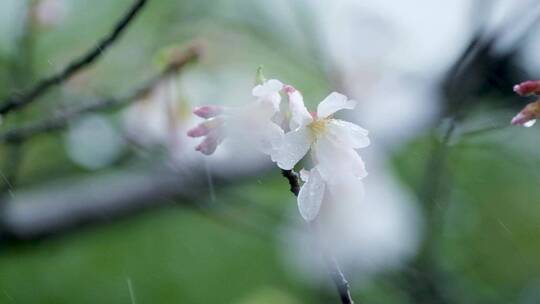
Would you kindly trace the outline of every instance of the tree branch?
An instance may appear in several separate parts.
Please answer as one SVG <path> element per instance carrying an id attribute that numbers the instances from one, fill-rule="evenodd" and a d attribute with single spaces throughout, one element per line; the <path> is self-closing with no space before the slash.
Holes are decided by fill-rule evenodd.
<path id="1" fill-rule="evenodd" d="M 148 209 L 171 204 L 171 199 L 181 199 L 189 202 L 199 199 L 208 193 L 206 160 L 202 159 L 178 164 L 178 168 L 164 165 L 141 168 L 122 169 L 80 178 L 69 177 L 63 180 L 59 180 L 28 188 L 21 188 L 14 192 L 13 196 L 4 196 L 0 205 L 0 240 L 20 241 L 37 239 L 54 235 L 66 233 L 91 224 L 110 222 L 118 218 Z M 265 162 L 250 166 L 238 166 L 238 162 L 214 162 L 210 164 L 213 185 L 222 186 L 247 179 L 269 169 L 269 164 Z"/>
<path id="2" fill-rule="evenodd" d="M 299 177 L 297 173 L 291 170 L 282 170 L 282 175 L 288 180 L 290 187 L 290 191 L 297 197 L 299 194 L 300 188 Z"/>
<path id="3" fill-rule="evenodd" d="M 70 78 L 77 72 L 93 63 L 117 40 L 146 4 L 147 0 L 137 0 L 128 11 L 118 22 L 109 34 L 103 38 L 92 48 L 80 57 L 74 60 L 60 72 L 43 79 L 34 86 L 25 92 L 11 96 L 4 100 L 0 107 L 0 115 L 4 115 L 9 112 L 27 105 L 32 102 L 45 93 L 51 88 L 62 83 Z"/>
<path id="4" fill-rule="evenodd" d="M 327 256 L 325 252 L 323 252 L 323 256 L 325 260 L 329 273 L 338 291 L 342 304 L 354 304 L 351 294 L 349 284 L 338 263 L 336 259 L 332 257 Z M 300 190 L 300 183 L 298 174 L 292 170 L 282 170 L 282 174 L 288 181 L 290 186 L 290 190 L 297 198 Z M 314 224 L 310 226 L 315 233 L 317 230 Z"/>
<path id="5" fill-rule="evenodd" d="M 198 59 L 202 51 L 198 45 L 193 45 L 186 49 L 183 53 L 178 56 L 159 74 L 153 77 L 137 87 L 133 89 L 123 96 L 99 100 L 75 106 L 69 109 L 54 114 L 43 119 L 25 124 L 25 125 L 8 130 L 0 134 L 0 143 L 7 142 L 21 142 L 33 136 L 48 132 L 61 130 L 67 126 L 69 122 L 77 118 L 86 113 L 121 106 L 133 101 L 148 93 L 160 80 L 174 73 L 178 73 L 181 69 L 189 63 Z"/>

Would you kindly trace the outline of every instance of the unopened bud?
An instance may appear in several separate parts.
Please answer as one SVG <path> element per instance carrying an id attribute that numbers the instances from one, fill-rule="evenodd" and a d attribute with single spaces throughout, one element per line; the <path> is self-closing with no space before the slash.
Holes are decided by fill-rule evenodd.
<path id="1" fill-rule="evenodd" d="M 537 102 L 530 103 L 512 119 L 511 124 L 514 125 L 522 125 L 526 127 L 531 127 L 535 122 L 538 117 L 540 117 L 540 100 L 535 101 Z"/>
<path id="2" fill-rule="evenodd" d="M 210 129 L 203 124 L 200 124 L 195 127 L 189 130 L 188 129 L 187 135 L 191 137 L 199 137 L 207 135 L 209 133 Z"/>
<path id="3" fill-rule="evenodd" d="M 223 108 L 219 106 L 207 105 L 208 106 L 203 106 L 194 108 L 193 113 L 198 116 L 202 118 L 211 118 L 223 113 Z"/>
<path id="4" fill-rule="evenodd" d="M 203 141 L 203 142 L 196 147 L 196 151 L 198 151 L 206 155 L 210 155 L 214 153 L 217 148 L 217 146 L 222 142 L 223 138 L 222 132 L 211 132 Z"/>
<path id="5" fill-rule="evenodd" d="M 529 80 L 516 85 L 513 88 L 514 92 L 521 96 L 526 96 L 535 95 L 540 93 L 540 80 Z"/>
<path id="6" fill-rule="evenodd" d="M 204 136 L 209 134 L 211 130 L 213 130 L 218 129 L 222 127 L 225 121 L 223 117 L 213 117 L 201 123 L 187 132 L 187 135 L 191 137 L 199 137 Z"/>
<path id="7" fill-rule="evenodd" d="M 289 85 L 286 85 L 283 87 L 283 91 L 288 94 L 291 94 L 295 92 L 296 90 L 295 88 Z"/>

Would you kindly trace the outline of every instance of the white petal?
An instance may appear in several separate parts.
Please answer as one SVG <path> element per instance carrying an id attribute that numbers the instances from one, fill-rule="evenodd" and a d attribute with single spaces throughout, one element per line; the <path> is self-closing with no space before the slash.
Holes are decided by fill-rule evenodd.
<path id="1" fill-rule="evenodd" d="M 305 169 L 301 169 L 299 173 L 300 177 L 303 182 L 307 182 L 309 178 L 310 174 L 310 171 L 309 171 Z"/>
<path id="2" fill-rule="evenodd" d="M 299 128 L 303 127 L 309 124 L 313 121 L 312 115 L 309 113 L 304 104 L 303 97 L 298 90 L 294 90 L 289 93 L 289 108 L 291 113 L 290 128 L 291 130 L 295 130 Z"/>
<path id="3" fill-rule="evenodd" d="M 261 152 L 267 154 L 271 154 L 273 150 L 277 148 L 281 144 L 284 134 L 283 130 L 276 124 L 272 122 L 269 122 L 265 124 L 260 132 L 258 140 L 258 147 Z"/>
<path id="4" fill-rule="evenodd" d="M 269 90 L 270 90 L 273 92 L 278 92 L 282 90 L 283 88 L 283 83 L 278 80 L 274 79 L 271 79 L 267 81 L 266 84 Z"/>
<path id="5" fill-rule="evenodd" d="M 298 205 L 299 211 L 302 217 L 308 222 L 314 220 L 319 212 L 324 197 L 325 189 L 325 184 L 320 174 L 316 168 L 313 168 L 310 172 L 308 181 L 301 187 L 298 197 Z"/>
<path id="6" fill-rule="evenodd" d="M 282 139 L 281 143 L 272 151 L 271 156 L 272 160 L 282 169 L 287 170 L 291 170 L 294 166 L 297 163 L 305 156 L 311 145 L 313 136 L 307 128 L 301 128 L 299 129 L 285 134 Z"/>
<path id="7" fill-rule="evenodd" d="M 314 145 L 314 154 L 317 165 L 321 174 L 326 181 L 331 180 L 343 175 L 351 175 L 357 178 L 363 178 L 367 176 L 367 172 L 363 161 L 355 150 L 349 147 L 346 147 L 326 137 L 320 137 Z"/>
<path id="8" fill-rule="evenodd" d="M 357 102 L 353 100 L 349 100 L 345 95 L 335 92 L 334 92 L 329 95 L 318 105 L 317 112 L 317 116 L 320 118 L 325 118 L 331 115 L 340 110 L 345 109 L 353 109 L 357 106 Z"/>
<path id="9" fill-rule="evenodd" d="M 282 90 L 283 86 L 283 84 L 279 81 L 275 79 L 270 79 L 262 84 L 258 85 L 253 88 L 252 93 L 255 97 L 264 97 L 272 94 L 277 93 Z"/>
<path id="10" fill-rule="evenodd" d="M 364 187 L 362 179 L 356 177 L 349 174 L 343 174 L 330 181 L 326 182 L 327 192 L 329 193 L 329 197 L 333 200 L 340 201 L 346 201 L 351 199 L 358 200 L 364 197 Z"/>
<path id="11" fill-rule="evenodd" d="M 267 102 L 259 100 L 256 102 L 250 103 L 234 111 L 237 111 L 231 114 L 232 116 L 236 116 L 243 120 L 250 121 L 258 123 L 263 122 L 270 121 L 276 112 L 275 106 L 271 102 Z"/>
<path id="12" fill-rule="evenodd" d="M 327 135 L 333 140 L 343 145 L 348 146 L 355 149 L 362 148 L 369 146 L 370 142 L 367 130 L 357 125 L 343 120 L 331 119 L 327 126 Z"/>
<path id="13" fill-rule="evenodd" d="M 252 94 L 256 97 L 258 102 L 263 103 L 268 103 L 272 105 L 275 112 L 279 111 L 279 108 L 281 100 L 281 96 L 279 92 L 283 89 L 283 85 L 279 80 L 272 79 L 265 82 L 264 84 L 255 86 L 252 91 Z"/>

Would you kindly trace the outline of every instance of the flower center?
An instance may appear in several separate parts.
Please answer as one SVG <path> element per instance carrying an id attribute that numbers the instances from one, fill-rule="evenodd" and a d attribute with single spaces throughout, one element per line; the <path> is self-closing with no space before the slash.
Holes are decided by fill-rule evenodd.
<path id="1" fill-rule="evenodd" d="M 312 131 L 315 135 L 317 137 L 321 136 L 322 135 L 326 132 L 326 128 L 328 123 L 328 120 L 326 119 L 316 119 L 308 126 Z"/>

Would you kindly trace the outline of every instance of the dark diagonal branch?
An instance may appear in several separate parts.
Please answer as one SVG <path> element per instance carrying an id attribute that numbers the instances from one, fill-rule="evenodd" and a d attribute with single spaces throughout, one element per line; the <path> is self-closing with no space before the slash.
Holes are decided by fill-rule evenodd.
<path id="1" fill-rule="evenodd" d="M 194 45 L 174 58 L 168 66 L 160 73 L 122 96 L 115 98 L 111 98 L 103 99 L 82 104 L 56 113 L 48 117 L 11 129 L 0 134 L 0 143 L 7 142 L 21 142 L 35 135 L 60 130 L 66 127 L 68 123 L 86 113 L 121 106 L 138 99 L 146 94 L 162 79 L 172 74 L 177 73 L 185 66 L 199 57 L 202 51 L 198 45 Z"/>
<path id="2" fill-rule="evenodd" d="M 324 251 L 323 254 L 328 271 L 331 276 L 332 280 L 336 286 L 341 300 L 341 303 L 346 304 L 353 304 L 354 302 L 351 295 L 350 288 L 349 284 L 338 263 L 336 259 L 328 256 Z M 288 181 L 290 186 L 290 190 L 297 198 L 300 190 L 300 183 L 298 174 L 292 170 L 282 170 L 282 174 Z M 315 224 L 311 225 L 311 227 L 314 232 L 318 230 Z"/>
<path id="3" fill-rule="evenodd" d="M 0 106 L 0 115 L 4 115 L 13 110 L 20 108 L 29 104 L 45 93 L 51 88 L 64 82 L 70 78 L 76 73 L 82 69 L 94 63 L 123 33 L 145 5 L 148 0 L 137 0 L 128 11 L 118 22 L 110 33 L 100 40 L 95 46 L 78 58 L 74 60 L 66 67 L 58 73 L 45 78 L 40 81 L 30 89 L 20 94 L 13 95 L 4 100 Z"/>

